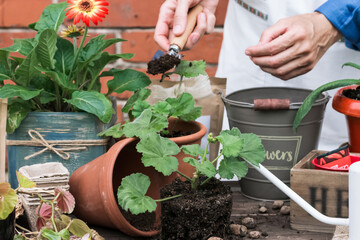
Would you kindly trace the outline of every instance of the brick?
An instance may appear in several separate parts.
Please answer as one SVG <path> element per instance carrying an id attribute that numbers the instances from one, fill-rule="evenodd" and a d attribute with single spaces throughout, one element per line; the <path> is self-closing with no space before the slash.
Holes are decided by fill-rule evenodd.
<path id="1" fill-rule="evenodd" d="M 8 47 L 13 45 L 14 39 L 18 39 L 31 38 L 35 37 L 36 33 L 34 32 L 0 32 L 0 48 Z M 11 53 L 10 57 L 11 56 L 18 57 L 25 57 L 18 53 Z"/>
<path id="2" fill-rule="evenodd" d="M 108 0 L 109 4 L 109 13 L 101 23 L 96 26 L 93 24 L 89 25 L 92 27 L 155 27 L 157 22 L 160 7 L 164 0 L 141 0 L 143 1 L 135 0 Z M 216 16 L 216 26 L 222 26 L 224 22 L 228 0 L 220 0 L 218 7 L 215 14 Z"/>
<path id="3" fill-rule="evenodd" d="M 157 44 L 153 41 L 153 32 L 147 31 L 125 31 L 121 36 L 129 41 L 122 43 L 122 53 L 133 53 L 136 55 L 128 61 L 135 62 L 146 62 L 150 61 L 155 53 L 159 48 Z M 197 60 L 204 59 L 208 63 L 217 63 L 222 40 L 222 32 L 215 32 L 209 35 L 205 35 L 192 50 L 181 52 L 185 55 L 184 59 L 191 60 Z"/>
<path id="4" fill-rule="evenodd" d="M 0 16 L 1 20 L 1 27 L 25 27 L 29 24 L 35 22 L 39 19 L 44 8 L 48 5 L 52 3 L 52 0 L 2 0 L 2 11 Z"/>

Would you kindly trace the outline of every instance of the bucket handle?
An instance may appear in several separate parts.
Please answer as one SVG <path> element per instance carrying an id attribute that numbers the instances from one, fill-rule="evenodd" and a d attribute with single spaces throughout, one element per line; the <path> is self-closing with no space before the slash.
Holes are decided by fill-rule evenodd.
<path id="1" fill-rule="evenodd" d="M 272 99 L 268 98 L 266 99 L 254 99 L 254 110 L 288 110 L 290 107 L 290 99 Z"/>

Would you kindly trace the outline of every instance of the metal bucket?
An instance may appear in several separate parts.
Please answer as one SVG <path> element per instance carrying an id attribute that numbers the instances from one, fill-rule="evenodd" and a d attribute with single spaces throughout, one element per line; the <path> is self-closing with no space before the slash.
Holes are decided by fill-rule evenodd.
<path id="1" fill-rule="evenodd" d="M 266 151 L 265 159 L 263 165 L 286 184 L 290 186 L 290 169 L 301 159 L 312 150 L 317 149 L 325 108 L 329 98 L 328 93 L 323 93 L 316 101 L 311 109 L 298 128 L 295 134 L 292 129 L 293 121 L 297 111 L 305 99 L 313 90 L 281 87 L 266 87 L 264 88 L 254 88 L 237 91 L 227 96 L 222 98 L 226 107 L 230 128 L 237 127 L 243 133 L 253 133 L 258 135 L 261 139 Z M 248 174 L 240 180 L 242 194 L 250 198 L 262 200 L 286 200 L 289 198 L 254 169 L 250 167 Z"/>

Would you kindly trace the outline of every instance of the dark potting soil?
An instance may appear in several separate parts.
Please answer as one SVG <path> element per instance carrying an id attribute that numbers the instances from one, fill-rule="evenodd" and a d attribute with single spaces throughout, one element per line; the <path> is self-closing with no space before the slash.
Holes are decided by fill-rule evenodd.
<path id="1" fill-rule="evenodd" d="M 136 215 L 132 214 L 128 211 L 126 211 L 120 207 L 120 210 L 125 219 L 134 227 L 142 231 L 150 231 L 155 229 L 155 227 L 154 225 L 156 220 L 156 216 L 155 212 L 148 213 L 150 212 L 143 213 Z"/>
<path id="2" fill-rule="evenodd" d="M 167 54 L 164 54 L 164 55 L 157 59 L 151 60 L 152 61 L 148 62 L 148 66 L 147 73 L 154 75 L 158 74 L 162 74 L 171 69 L 179 64 L 181 60 L 176 56 L 171 55 Z"/>
<path id="3" fill-rule="evenodd" d="M 161 136 L 166 138 L 170 138 L 179 137 L 185 136 L 193 134 L 192 132 L 175 131 L 174 131 L 172 131 L 167 134 L 160 133 Z"/>
<path id="4" fill-rule="evenodd" d="M 347 89 L 343 90 L 343 95 L 349 98 L 356 100 L 360 100 L 360 86 L 359 86 L 355 89 Z"/>
<path id="5" fill-rule="evenodd" d="M 213 178 L 202 186 L 195 192 L 192 191 L 190 182 L 177 179 L 172 183 L 164 187 L 161 191 L 161 198 L 181 194 L 184 196 L 167 201 L 161 202 L 161 234 L 160 239 L 165 240 L 179 239 L 198 240 L 207 239 L 212 236 L 221 237 L 226 240 L 232 207 L 232 195 L 230 187 L 215 178 Z"/>

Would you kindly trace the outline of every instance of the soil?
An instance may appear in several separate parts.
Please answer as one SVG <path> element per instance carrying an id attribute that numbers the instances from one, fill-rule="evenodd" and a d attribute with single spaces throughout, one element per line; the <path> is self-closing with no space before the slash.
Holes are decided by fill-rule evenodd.
<path id="1" fill-rule="evenodd" d="M 171 69 L 179 64 L 181 60 L 179 57 L 167 54 L 164 55 L 157 59 L 151 60 L 152 61 L 148 62 L 148 66 L 147 73 L 154 75 L 161 74 L 162 74 Z"/>
<path id="2" fill-rule="evenodd" d="M 223 237 L 227 234 L 232 208 L 232 193 L 229 187 L 217 179 L 213 178 L 195 192 L 191 190 L 191 185 L 189 181 L 182 182 L 179 178 L 172 183 L 164 187 L 161 191 L 161 198 L 169 197 L 180 193 L 184 196 L 167 201 L 162 202 L 161 219 L 162 227 L 160 239 L 165 240 L 179 239 L 198 240 L 207 239 L 212 236 Z"/>
<path id="3" fill-rule="evenodd" d="M 343 90 L 343 95 L 349 98 L 356 100 L 360 100 L 360 86 L 359 86 L 355 89 L 347 89 Z"/>
<path id="4" fill-rule="evenodd" d="M 193 134 L 193 132 L 189 132 L 177 131 L 172 131 L 167 134 L 160 133 L 161 136 L 167 138 L 172 138 L 186 136 Z M 167 130 L 166 128 L 165 130 Z"/>
<path id="5" fill-rule="evenodd" d="M 143 213 L 136 215 L 132 214 L 128 211 L 126 211 L 120 207 L 119 209 L 126 220 L 133 226 L 139 230 L 146 231 L 150 231 L 155 229 L 154 224 L 155 224 L 156 216 L 155 212 L 148 213 L 150 212 Z"/>

